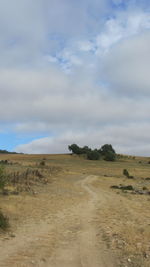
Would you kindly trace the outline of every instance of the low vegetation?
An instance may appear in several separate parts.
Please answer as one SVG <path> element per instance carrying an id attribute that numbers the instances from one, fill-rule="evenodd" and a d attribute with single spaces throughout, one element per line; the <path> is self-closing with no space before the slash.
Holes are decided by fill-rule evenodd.
<path id="1" fill-rule="evenodd" d="M 87 155 L 87 159 L 92 160 L 99 160 L 100 156 L 100 154 L 98 153 L 99 152 L 94 150 L 93 152 L 92 150 L 88 152 Z"/>
<path id="2" fill-rule="evenodd" d="M 40 166 L 45 166 L 46 164 L 44 160 L 43 159 L 40 163 Z"/>
<path id="3" fill-rule="evenodd" d="M 0 210 L 0 229 L 5 230 L 9 227 L 9 221 L 8 217 L 6 217 Z"/>
<path id="4" fill-rule="evenodd" d="M 0 165 L 0 190 L 3 191 L 5 187 L 5 186 L 7 183 L 7 179 L 5 169 L 3 165 Z"/>
<path id="5" fill-rule="evenodd" d="M 110 187 L 114 189 L 128 190 L 134 190 L 133 186 L 132 185 L 122 186 L 124 185 L 116 186 L 118 185 L 114 185 Z"/>
<path id="6" fill-rule="evenodd" d="M 128 170 L 126 169 L 123 170 L 123 175 L 127 177 L 129 179 L 133 179 L 134 177 L 130 175 L 129 174 Z"/>

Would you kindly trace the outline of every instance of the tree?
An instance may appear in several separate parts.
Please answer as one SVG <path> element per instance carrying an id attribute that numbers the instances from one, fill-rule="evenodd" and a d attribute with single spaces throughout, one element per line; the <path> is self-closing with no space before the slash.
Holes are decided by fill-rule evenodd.
<path id="1" fill-rule="evenodd" d="M 83 146 L 85 147 L 81 148 L 83 154 L 87 154 L 88 153 L 91 151 L 91 150 L 92 149 L 87 146 Z"/>
<path id="2" fill-rule="evenodd" d="M 87 159 L 92 160 L 98 160 L 100 158 L 100 154 L 95 150 L 91 151 L 90 150 L 87 154 Z"/>
<path id="3" fill-rule="evenodd" d="M 87 155 L 87 159 L 93 160 L 97 160 L 102 156 L 103 159 L 109 161 L 114 161 L 116 158 L 116 153 L 111 144 L 107 144 L 103 145 L 100 149 L 97 149 L 93 150 L 87 146 L 81 147 L 80 148 L 77 144 L 73 144 L 68 146 L 68 149 L 74 154 L 80 155 L 83 154 Z"/>
<path id="4" fill-rule="evenodd" d="M 79 154 L 77 155 L 82 154 L 82 150 L 77 144 L 73 144 L 69 146 L 68 145 L 68 149 L 71 151 L 72 151 L 73 154 Z"/>
<path id="5" fill-rule="evenodd" d="M 116 153 L 114 149 L 111 144 L 107 144 L 103 145 L 100 149 L 99 152 L 103 157 L 104 160 L 109 161 L 115 161 L 116 157 Z"/>
<path id="6" fill-rule="evenodd" d="M 109 161 L 115 161 L 116 159 L 116 154 L 111 151 L 107 151 L 109 152 L 105 153 L 104 160 Z"/>
<path id="7" fill-rule="evenodd" d="M 104 155 L 108 154 L 108 152 L 111 152 L 115 154 L 116 153 L 111 144 L 106 144 L 102 146 L 99 151 L 101 155 L 106 156 Z"/>

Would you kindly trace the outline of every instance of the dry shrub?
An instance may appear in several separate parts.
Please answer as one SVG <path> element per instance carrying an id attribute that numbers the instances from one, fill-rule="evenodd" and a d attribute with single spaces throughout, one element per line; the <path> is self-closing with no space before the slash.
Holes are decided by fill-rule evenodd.
<path id="1" fill-rule="evenodd" d="M 5 230 L 9 227 L 9 221 L 8 217 L 6 217 L 0 210 L 0 229 Z"/>

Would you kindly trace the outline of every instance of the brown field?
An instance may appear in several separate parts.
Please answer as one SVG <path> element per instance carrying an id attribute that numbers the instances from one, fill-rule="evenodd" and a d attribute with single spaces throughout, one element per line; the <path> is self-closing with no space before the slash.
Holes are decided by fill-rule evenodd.
<path id="1" fill-rule="evenodd" d="M 97 161 L 89 161 L 81 157 L 66 155 L 38 155 L 0 154 L 0 160 L 7 160 L 12 164 L 6 164 L 5 168 L 9 178 L 5 190 L 5 195 L 1 191 L 0 198 L 0 207 L 3 213 L 9 218 L 10 228 L 6 231 L 0 231 L 0 266 L 11 266 L 26 267 L 30 266 L 69 267 L 126 267 L 130 266 L 135 267 L 146 267 L 150 266 L 150 214 L 149 210 L 150 200 L 150 179 L 145 179 L 150 177 L 150 169 L 149 158 L 131 157 L 124 157 L 115 162 Z M 132 185 L 135 190 L 130 191 L 110 188 L 114 185 Z M 129 179 L 123 176 L 123 169 L 127 169 L 134 179 Z M 44 164 L 39 164 L 44 161 Z"/>

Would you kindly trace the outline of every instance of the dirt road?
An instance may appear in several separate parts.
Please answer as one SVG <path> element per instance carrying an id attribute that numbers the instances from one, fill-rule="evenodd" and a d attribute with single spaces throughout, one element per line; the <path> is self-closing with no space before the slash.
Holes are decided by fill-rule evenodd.
<path id="1" fill-rule="evenodd" d="M 3 240 L 0 240 L 0 267 L 12 266 L 19 267 L 41 266 L 54 267 L 114 267 L 118 266 L 110 252 L 106 247 L 99 233 L 97 225 L 97 211 L 100 207 L 100 203 L 104 200 L 104 196 L 97 194 L 96 190 L 92 186 L 92 182 L 98 178 L 93 175 L 91 175 L 77 180 L 79 181 L 75 183 L 79 193 L 78 198 L 81 196 L 81 201 L 76 202 L 72 205 L 64 207 L 61 211 L 57 211 L 57 207 L 54 213 L 50 214 L 48 205 L 44 206 L 40 205 L 38 210 L 39 214 L 44 211 L 46 215 L 44 216 L 39 216 L 40 219 L 38 220 L 31 216 L 31 218 L 14 232 L 8 239 L 7 235 Z M 47 193 L 45 196 L 45 203 L 49 201 L 46 198 L 50 197 Z M 85 200 L 83 200 L 83 195 L 86 195 Z"/>

